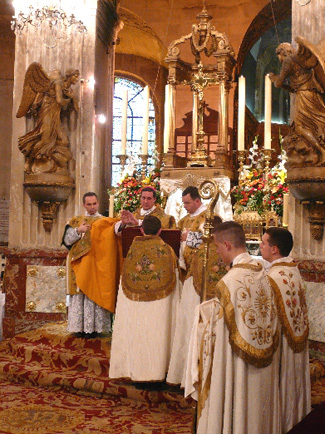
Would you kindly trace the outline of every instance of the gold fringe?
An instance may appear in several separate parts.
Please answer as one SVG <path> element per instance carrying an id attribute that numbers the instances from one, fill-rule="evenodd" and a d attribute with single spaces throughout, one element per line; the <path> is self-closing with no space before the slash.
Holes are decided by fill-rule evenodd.
<path id="1" fill-rule="evenodd" d="M 229 290 L 225 283 L 221 280 L 217 286 L 218 297 L 225 313 L 225 321 L 229 331 L 229 338 L 230 344 L 235 354 L 247 363 L 256 367 L 257 368 L 262 368 L 271 364 L 274 352 L 275 352 L 279 344 L 279 332 L 278 327 L 273 337 L 273 345 L 266 349 L 257 349 L 242 338 L 236 324 L 234 308 L 230 296 Z M 256 267 L 255 265 L 243 264 L 246 268 Z"/>
<path id="2" fill-rule="evenodd" d="M 284 304 L 280 289 L 274 279 L 268 276 L 275 298 L 277 306 L 278 312 L 278 316 L 282 327 L 282 331 L 286 338 L 291 349 L 296 353 L 301 353 L 306 347 L 308 342 L 309 328 L 308 324 L 305 331 L 302 336 L 295 336 L 289 322 L 286 314 L 286 310 Z M 287 262 L 282 264 L 283 265 L 288 266 Z M 297 266 L 295 264 L 289 266 Z"/>

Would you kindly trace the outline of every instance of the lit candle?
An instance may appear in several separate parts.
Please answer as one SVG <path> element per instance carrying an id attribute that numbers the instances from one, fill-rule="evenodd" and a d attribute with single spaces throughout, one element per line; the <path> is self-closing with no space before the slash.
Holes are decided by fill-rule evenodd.
<path id="1" fill-rule="evenodd" d="M 244 151 L 245 149 L 245 119 L 246 101 L 245 103 L 246 95 L 246 87 L 245 78 L 244 76 L 240 76 L 238 80 L 238 84 L 239 88 L 238 93 L 239 97 L 238 102 L 238 141 L 237 148 L 238 146 L 238 151 Z"/>
<path id="2" fill-rule="evenodd" d="M 165 87 L 165 96 L 164 117 L 164 153 L 168 153 L 169 148 L 170 128 L 170 115 L 169 111 L 170 99 L 170 85 L 167 84 Z"/>
<path id="3" fill-rule="evenodd" d="M 284 193 L 283 196 L 283 213 L 282 226 L 288 226 L 288 207 L 289 195 L 288 193 Z"/>
<path id="4" fill-rule="evenodd" d="M 265 77 L 265 115 L 264 136 L 264 148 L 267 149 L 271 149 L 271 124 L 272 102 L 272 84 L 269 76 L 268 73 Z"/>
<path id="5" fill-rule="evenodd" d="M 124 89 L 122 101 L 122 112 L 121 133 L 121 155 L 125 155 L 126 153 L 127 132 L 127 118 L 128 98 L 128 90 Z"/>
<path id="6" fill-rule="evenodd" d="M 113 218 L 114 216 L 114 195 L 110 195 L 109 200 L 109 217 Z"/>
<path id="7" fill-rule="evenodd" d="M 148 133 L 149 113 L 149 88 L 147 85 L 144 89 L 144 105 L 143 126 L 142 147 L 142 154 L 147 156 L 148 152 Z"/>

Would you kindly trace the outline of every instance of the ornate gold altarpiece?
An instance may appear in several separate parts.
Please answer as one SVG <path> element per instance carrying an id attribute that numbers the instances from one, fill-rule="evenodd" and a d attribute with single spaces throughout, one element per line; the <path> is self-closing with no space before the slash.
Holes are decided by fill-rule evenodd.
<path id="1" fill-rule="evenodd" d="M 232 85 L 232 73 L 235 65 L 234 52 L 225 34 L 218 32 L 210 22 L 213 17 L 208 14 L 204 3 L 203 9 L 197 17 L 199 23 L 193 25 L 190 33 L 172 42 L 169 46 L 165 61 L 168 65 L 168 85 L 166 91 L 165 131 L 162 179 L 164 185 L 164 179 L 170 181 L 178 181 L 190 173 L 195 177 L 208 179 L 225 177 L 230 180 L 234 177 L 231 162 L 231 153 L 228 142 L 228 111 L 229 91 Z M 190 158 L 182 157 L 176 154 L 175 141 L 175 124 L 176 90 L 177 85 L 190 86 L 193 96 L 192 146 Z M 204 144 L 204 127 L 203 123 L 205 104 L 204 99 L 204 90 L 211 86 L 219 87 L 220 97 L 218 102 L 219 120 L 216 130 L 218 134 L 218 146 L 213 160 L 207 153 Z M 188 41 L 195 60 L 193 64 L 181 60 L 179 45 Z M 204 65 L 202 59 L 203 55 L 214 58 L 214 64 Z"/>

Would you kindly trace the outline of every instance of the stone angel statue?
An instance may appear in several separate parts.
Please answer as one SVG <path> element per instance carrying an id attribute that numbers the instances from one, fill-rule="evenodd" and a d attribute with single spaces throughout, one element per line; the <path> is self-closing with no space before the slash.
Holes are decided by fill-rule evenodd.
<path id="1" fill-rule="evenodd" d="M 276 52 L 282 65 L 280 74 L 278 76 L 271 73 L 270 78 L 276 87 L 280 87 L 294 93 L 295 97 L 293 121 L 289 135 L 284 138 L 283 145 L 287 152 L 288 160 L 285 167 L 325 166 L 325 101 L 324 97 L 325 91 L 325 39 L 316 45 L 311 43 L 302 37 L 297 37 L 295 40 L 299 46 L 296 51 L 290 43 L 282 43 L 277 47 Z"/>
<path id="2" fill-rule="evenodd" d="M 47 74 L 39 63 L 35 62 L 30 65 L 26 71 L 21 102 L 16 115 L 17 119 L 30 114 L 35 118 L 34 128 L 18 139 L 18 147 L 25 157 L 25 171 L 27 174 L 50 173 L 62 173 L 67 172 L 67 163 L 73 157 L 69 148 L 69 140 L 61 120 L 64 111 L 69 114 L 73 111 L 78 112 L 78 103 L 71 86 L 77 83 L 80 74 L 78 70 L 69 69 L 63 77 L 59 70 L 54 70 Z"/>

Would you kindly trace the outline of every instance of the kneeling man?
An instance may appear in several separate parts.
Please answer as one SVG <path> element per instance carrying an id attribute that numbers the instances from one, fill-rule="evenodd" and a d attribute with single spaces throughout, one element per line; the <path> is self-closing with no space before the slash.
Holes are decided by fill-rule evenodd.
<path id="1" fill-rule="evenodd" d="M 173 249 L 159 237 L 161 226 L 160 220 L 154 216 L 146 216 L 143 221 L 142 228 L 144 236 L 136 237 L 133 242 L 124 263 L 118 297 L 115 321 L 113 330 L 109 376 L 113 378 L 128 378 L 134 381 L 164 381 L 167 373 L 170 357 L 179 297 L 179 282 L 177 268 L 177 259 Z"/>

